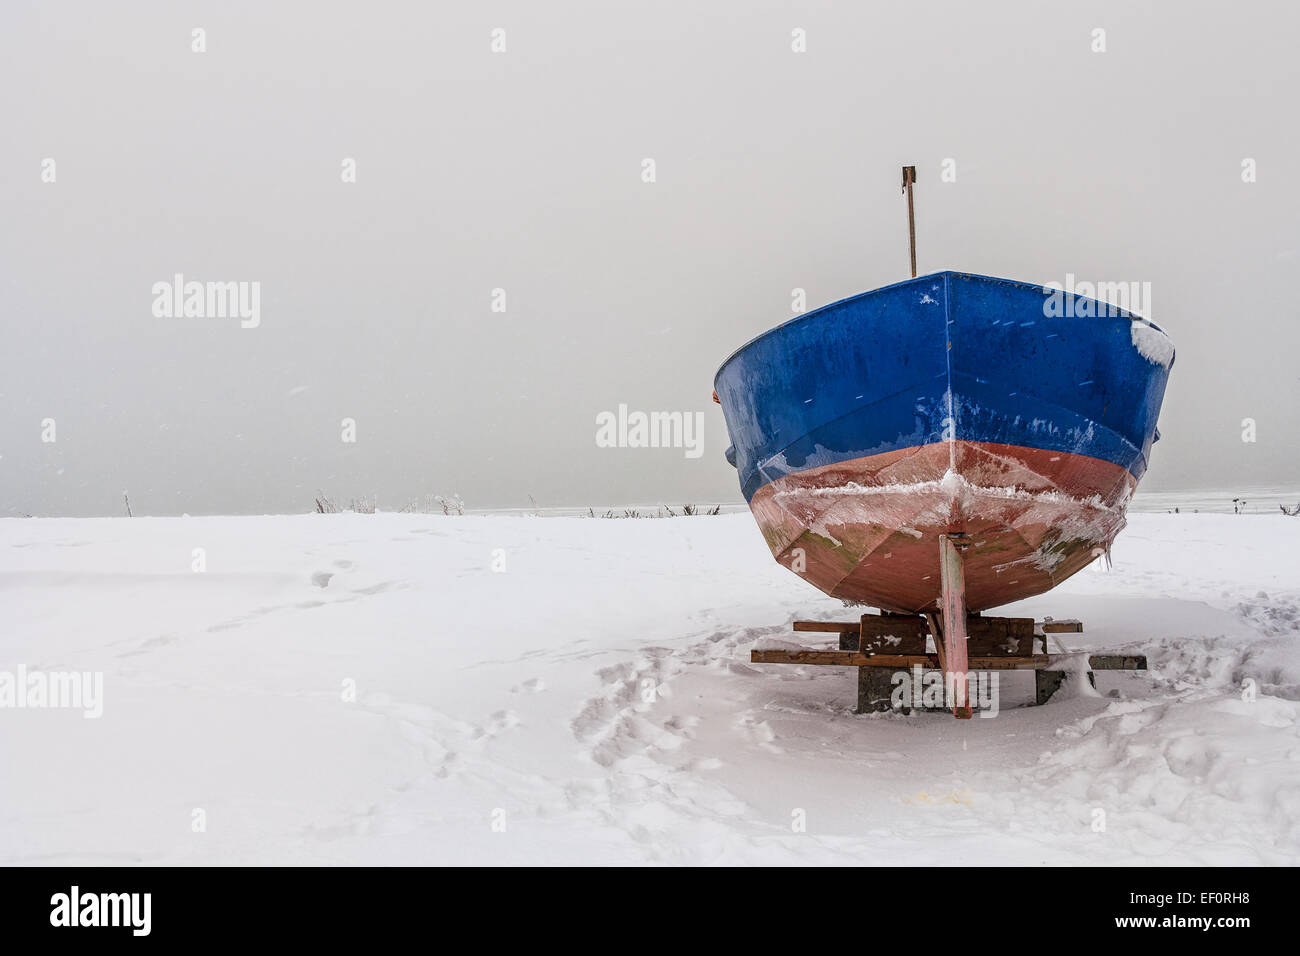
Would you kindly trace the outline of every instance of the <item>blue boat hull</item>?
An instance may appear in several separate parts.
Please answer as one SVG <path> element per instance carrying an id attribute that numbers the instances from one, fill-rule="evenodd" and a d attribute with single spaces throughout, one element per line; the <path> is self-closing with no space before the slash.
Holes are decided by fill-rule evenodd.
<path id="1" fill-rule="evenodd" d="M 1173 354 L 1169 341 L 1156 326 L 1127 312 L 1034 285 L 946 271 L 904 282 L 819 308 L 758 337 L 725 361 L 714 382 L 733 445 L 728 451 L 746 497 L 776 558 L 834 597 L 912 613 L 933 608 L 938 595 L 937 535 L 962 532 L 983 541 L 967 553 L 968 605 L 973 611 L 1041 592 L 1093 560 L 1123 526 L 1126 503 L 1146 469 Z"/>

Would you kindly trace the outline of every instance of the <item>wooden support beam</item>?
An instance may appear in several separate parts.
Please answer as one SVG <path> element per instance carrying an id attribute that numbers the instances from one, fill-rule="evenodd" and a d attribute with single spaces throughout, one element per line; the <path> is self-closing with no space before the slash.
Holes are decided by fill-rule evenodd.
<path id="1" fill-rule="evenodd" d="M 1036 622 L 1029 618 L 985 617 L 973 614 L 967 616 L 967 629 L 970 636 L 1003 630 L 1017 635 L 1027 626 L 1031 632 L 1035 627 L 1046 633 L 1083 633 L 1083 624 L 1078 621 L 1056 621 Z M 792 629 L 797 632 L 815 632 L 838 633 L 848 631 L 859 632 L 861 621 L 834 622 L 830 621 L 795 621 Z M 921 615 L 881 614 L 869 614 L 862 616 L 869 620 L 874 629 L 898 627 L 900 623 L 923 619 Z"/>
<path id="2" fill-rule="evenodd" d="M 964 534 L 940 534 L 939 538 L 941 583 L 943 662 L 945 681 L 954 689 L 953 714 L 960 719 L 972 718 L 972 708 L 967 696 L 967 674 L 969 670 L 967 640 L 967 613 L 964 572 L 960 549 L 966 546 L 963 542 Z"/>
<path id="3" fill-rule="evenodd" d="M 859 667 L 858 688 L 859 712 L 891 709 L 894 672 L 917 667 L 949 673 L 948 647 L 940 614 L 915 615 L 884 612 L 864 615 L 856 622 L 797 621 L 793 624 L 795 632 L 838 633 L 839 651 L 816 648 L 757 650 L 751 652 L 752 663 Z M 965 636 L 962 643 L 964 672 L 998 670 L 1035 670 L 1036 703 L 1045 703 L 1068 677 L 1059 662 L 1074 655 L 1047 653 L 1045 634 L 1082 633 L 1083 627 L 1079 621 L 1035 621 L 1030 618 L 999 618 L 968 614 L 963 616 Z M 1147 670 L 1145 654 L 1093 654 L 1088 657 L 1091 670 Z M 959 542 L 950 542 L 951 554 L 941 546 L 941 559 L 960 561 Z M 926 636 L 934 634 L 936 653 L 927 653 Z M 1043 654 L 1035 653 L 1035 638 L 1044 641 Z M 948 598 L 961 586 L 950 579 Z M 949 574 L 963 569 L 949 567 Z M 1092 673 L 1087 678 L 1095 685 Z"/>
<path id="4" fill-rule="evenodd" d="M 860 625 L 858 621 L 849 622 L 794 621 L 793 630 L 797 632 L 830 632 L 859 631 Z"/>
<path id="5" fill-rule="evenodd" d="M 938 654 L 906 655 L 876 654 L 867 656 L 855 651 L 823 650 L 811 649 L 805 650 L 771 649 L 751 651 L 751 663 L 788 664 L 908 669 L 915 665 L 930 669 L 940 669 Z M 968 665 L 970 670 L 997 670 L 1032 669 L 1049 666 L 1050 658 L 1047 654 L 1029 657 L 1007 657 L 1003 656 L 968 658 Z"/>
<path id="6" fill-rule="evenodd" d="M 1072 675 L 1062 671 L 1038 670 L 1035 674 L 1035 703 L 1040 706 L 1046 703 L 1051 697 Z M 1089 683 L 1094 690 L 1096 686 L 1094 673 L 1089 670 L 1087 677 Z"/>
<path id="7" fill-rule="evenodd" d="M 921 617 L 912 615 L 887 615 L 865 614 L 857 622 L 831 622 L 797 621 L 793 625 L 795 632 L 837 633 L 846 638 L 852 636 L 851 646 L 842 649 L 861 649 L 865 652 L 880 651 L 890 651 L 904 654 L 925 652 L 925 638 L 928 632 L 927 624 Z"/>
<path id="8" fill-rule="evenodd" d="M 892 710 L 892 696 L 894 688 L 893 675 L 887 670 L 863 667 L 858 669 L 858 706 L 856 712 L 860 713 L 881 712 L 888 712 Z"/>
<path id="9" fill-rule="evenodd" d="M 968 653 L 974 656 L 1019 655 L 1030 655 L 1034 653 L 1035 621 L 1031 618 L 988 618 L 972 616 L 967 619 L 967 641 Z"/>
<path id="10" fill-rule="evenodd" d="M 778 649 L 751 650 L 751 663 L 842 666 L 907 669 L 917 665 L 930 669 L 941 669 L 939 654 L 880 654 L 866 655 L 857 651 L 813 649 L 801 650 Z M 991 670 L 1050 669 L 1063 658 L 1072 655 L 1023 655 L 1011 656 L 990 656 L 968 657 L 968 670 Z M 1146 657 L 1142 655 L 1100 655 L 1090 655 L 1090 667 L 1094 670 L 1146 670 Z"/>

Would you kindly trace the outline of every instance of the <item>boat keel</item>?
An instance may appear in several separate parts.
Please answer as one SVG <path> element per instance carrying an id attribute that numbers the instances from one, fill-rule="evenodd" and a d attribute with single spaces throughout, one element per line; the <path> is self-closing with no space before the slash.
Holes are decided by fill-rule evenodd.
<path id="1" fill-rule="evenodd" d="M 971 719 L 972 707 L 968 695 L 967 614 L 965 595 L 965 580 L 961 552 L 964 548 L 964 533 L 939 534 L 941 585 L 941 619 L 934 634 L 943 669 L 946 688 L 951 688 L 953 712 L 958 719 Z"/>

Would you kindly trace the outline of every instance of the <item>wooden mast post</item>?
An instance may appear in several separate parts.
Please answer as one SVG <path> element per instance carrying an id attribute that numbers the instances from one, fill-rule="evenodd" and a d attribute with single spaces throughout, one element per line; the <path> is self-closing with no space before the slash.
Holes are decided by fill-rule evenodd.
<path id="1" fill-rule="evenodd" d="M 902 190 L 906 193 L 908 209 L 909 243 L 911 275 L 914 279 L 917 276 L 916 243 L 913 192 L 912 186 L 916 181 L 916 166 L 903 166 L 902 171 Z"/>

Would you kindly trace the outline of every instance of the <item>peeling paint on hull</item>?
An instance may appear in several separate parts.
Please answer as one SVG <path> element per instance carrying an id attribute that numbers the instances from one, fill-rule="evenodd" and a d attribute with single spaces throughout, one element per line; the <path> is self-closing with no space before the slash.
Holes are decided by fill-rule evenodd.
<path id="1" fill-rule="evenodd" d="M 969 546 L 963 555 L 968 609 L 982 611 L 1048 590 L 1097 558 L 1125 525 L 1124 508 L 1137 482 L 1125 469 L 1089 457 L 1001 445 L 960 442 L 929 445 L 802 471 L 763 486 L 750 502 L 752 511 L 776 560 L 833 597 L 900 612 L 935 610 L 939 594 L 939 533 L 962 532 Z"/>

